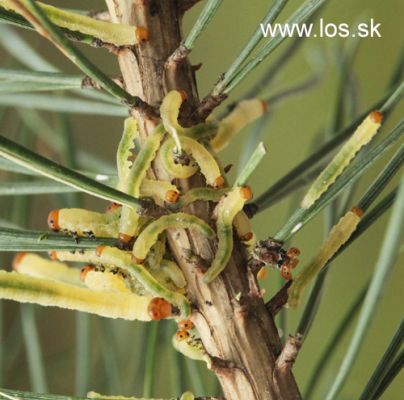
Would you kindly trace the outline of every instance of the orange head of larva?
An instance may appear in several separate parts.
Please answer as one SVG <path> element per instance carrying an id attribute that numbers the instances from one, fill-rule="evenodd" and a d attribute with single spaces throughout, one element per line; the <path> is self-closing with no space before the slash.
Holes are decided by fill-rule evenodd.
<path id="1" fill-rule="evenodd" d="M 149 315 L 152 320 L 160 320 L 168 317 L 172 315 L 172 305 L 164 299 L 159 297 L 156 297 L 151 300 L 148 306 L 147 310 Z"/>
<path id="2" fill-rule="evenodd" d="M 138 43 L 140 43 L 148 41 L 150 37 L 150 33 L 149 32 L 146 28 L 142 27 L 138 26 L 140 27 L 136 27 L 135 32 Z"/>
<path id="3" fill-rule="evenodd" d="M 173 190 L 168 190 L 165 195 L 165 201 L 172 203 L 174 203 L 178 201 L 179 197 L 179 193 L 177 191 Z"/>
<path id="4" fill-rule="evenodd" d="M 55 261 L 58 260 L 57 253 L 57 251 L 53 250 L 54 251 L 49 251 L 48 254 L 51 260 Z"/>
<path id="5" fill-rule="evenodd" d="M 145 260 L 137 257 L 134 255 L 132 255 L 132 262 L 136 264 L 143 264 Z"/>
<path id="6" fill-rule="evenodd" d="M 59 220 L 59 210 L 53 210 L 48 214 L 48 218 L 47 220 L 49 228 L 54 231 L 58 231 L 60 229 Z"/>
<path id="7" fill-rule="evenodd" d="M 182 320 L 177 323 L 179 324 L 177 324 L 180 331 L 186 331 L 192 329 L 194 326 L 193 322 L 191 320 L 187 319 L 188 320 Z"/>
<path id="8" fill-rule="evenodd" d="M 269 108 L 268 104 L 265 100 L 261 100 L 262 109 L 262 113 L 265 114 L 267 111 L 268 113 Z"/>
<path id="9" fill-rule="evenodd" d="M 101 257 L 102 254 L 106 247 L 107 246 L 102 245 L 98 245 L 95 251 L 95 252 L 98 257 Z"/>
<path id="10" fill-rule="evenodd" d="M 84 266 L 83 266 L 80 272 L 80 280 L 84 282 L 87 275 L 90 271 L 94 271 L 95 269 L 96 268 L 92 265 L 86 265 Z"/>
<path id="11" fill-rule="evenodd" d="M 123 233 L 119 233 L 119 240 L 122 244 L 127 245 L 133 240 L 133 236 Z"/>
<path id="12" fill-rule="evenodd" d="M 26 252 L 18 252 L 13 259 L 12 264 L 12 268 L 16 271 L 18 271 L 19 266 L 23 259 L 28 253 Z"/>
<path id="13" fill-rule="evenodd" d="M 177 331 L 175 336 L 177 341 L 181 341 L 185 340 L 190 337 L 190 333 L 185 330 L 180 330 L 178 331 Z"/>
<path id="14" fill-rule="evenodd" d="M 223 177 L 221 176 L 219 176 L 215 179 L 213 187 L 216 188 L 222 188 L 224 186 L 225 182 Z"/>
<path id="15" fill-rule="evenodd" d="M 287 256 L 291 258 L 295 258 L 299 256 L 301 252 L 300 251 L 299 249 L 295 247 L 291 247 L 287 252 Z"/>
<path id="16" fill-rule="evenodd" d="M 352 208 L 351 211 L 354 214 L 358 217 L 361 218 L 363 216 L 364 212 L 363 210 L 358 207 L 356 207 L 356 206 Z"/>
<path id="17" fill-rule="evenodd" d="M 252 239 L 254 235 L 253 232 L 248 232 L 244 234 L 240 237 L 240 241 L 243 242 L 248 242 Z"/>
<path id="18" fill-rule="evenodd" d="M 374 111 L 372 111 L 369 116 L 371 120 L 375 123 L 379 124 L 382 123 L 384 117 L 382 113 L 380 111 L 376 110 Z"/>
<path id="19" fill-rule="evenodd" d="M 107 212 L 112 212 L 122 207 L 122 205 L 114 202 L 112 202 L 107 206 L 106 211 Z"/>
<path id="20" fill-rule="evenodd" d="M 188 99 L 188 95 L 186 91 L 184 90 L 179 90 L 178 92 L 180 93 L 182 101 L 184 102 L 185 101 Z"/>
<path id="21" fill-rule="evenodd" d="M 251 188 L 248 186 L 242 186 L 244 187 L 240 187 L 240 194 L 242 198 L 246 201 L 248 201 L 252 199 L 253 198 L 253 194 Z"/>
<path id="22" fill-rule="evenodd" d="M 280 275 L 286 280 L 290 280 L 292 279 L 292 275 L 289 266 L 283 265 L 280 270 Z"/>

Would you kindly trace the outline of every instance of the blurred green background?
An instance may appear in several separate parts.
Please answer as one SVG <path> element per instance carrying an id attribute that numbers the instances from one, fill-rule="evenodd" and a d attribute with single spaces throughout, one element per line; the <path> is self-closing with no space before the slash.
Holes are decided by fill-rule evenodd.
<path id="1" fill-rule="evenodd" d="M 324 64 L 325 72 L 321 82 L 312 89 L 287 100 L 274 110 L 263 136 L 269 152 L 252 179 L 251 184 L 257 196 L 308 154 L 318 133 L 329 126 L 335 105 L 338 69 L 337 52 L 347 41 L 343 39 L 312 38 L 307 40 L 264 94 L 270 94 L 303 80 L 315 72 L 319 56 Z M 361 113 L 384 93 L 403 46 L 404 31 L 403 26 L 404 4 L 403 0 L 330 0 L 320 16 L 327 22 L 353 24 L 374 18 L 381 26 L 382 38 L 361 38 L 355 59 L 354 70 L 358 91 L 358 109 Z M 299 384 L 303 390 L 323 348 L 340 319 L 371 274 L 378 256 L 389 213 L 387 213 L 333 264 L 319 312 L 294 369 Z M 145 324 L 106 320 L 90 315 L 90 356 L 88 362 L 89 384 L 80 394 L 93 390 L 107 394 L 142 395 L 146 353 L 145 341 L 153 329 Z M 263 16 L 271 2 L 260 0 L 226 0 L 207 30 L 197 42 L 191 57 L 193 63 L 203 62 L 203 66 L 197 73 L 200 95 L 205 96 L 221 73 L 225 71 Z M 76 316 L 74 312 L 36 307 L 35 311 L 49 393 L 75 394 Z M 356 399 L 383 353 L 402 317 L 403 257 L 402 251 L 354 367 L 338 399 Z M 161 322 L 158 329 L 155 378 L 153 396 L 177 396 L 179 389 L 190 389 L 198 395 L 218 394 L 214 377 L 199 363 L 187 360 L 173 351 L 169 344 L 175 329 L 174 323 Z M 1 348 L 3 363 L 0 387 L 28 390 L 32 389 L 21 327 L 19 305 L 3 301 Z M 114 164 L 114 154 L 122 129 L 123 119 L 98 116 L 69 115 L 75 145 L 97 155 L 109 164 Z M 253 222 L 259 239 L 274 233 L 285 221 L 293 207 L 293 200 L 289 199 L 277 204 L 258 216 Z M 293 243 L 302 250 L 301 264 L 308 260 L 320 245 L 324 234 L 324 216 L 320 215 L 295 236 Z M 45 229 L 48 210 L 64 205 L 60 196 L 31 196 L 29 200 L 31 212 L 25 223 L 30 228 Z M 65 72 L 78 72 L 73 65 L 36 34 L 18 30 L 39 52 Z M 334 378 L 350 339 L 351 329 L 327 367 L 318 386 L 315 398 L 321 399 Z M 230 99 L 235 99 L 250 87 L 282 52 L 283 45 L 233 92 Z M 20 116 L 11 107 L 0 122 L 0 133 L 15 138 L 21 128 Z M 106 71 L 112 74 L 118 73 L 116 59 L 105 51 L 82 47 Z M 224 165 L 237 163 L 248 134 L 247 128 L 230 147 L 220 155 Z M 363 176 L 356 192 L 358 198 L 392 154 L 392 149 Z M 103 9 L 103 1 L 72 1 L 51 2 L 71 9 Z M 403 398 L 404 386 L 401 374 L 382 398 L 394 400 Z M 272 270 L 263 284 L 268 299 L 275 292 L 279 284 L 278 272 Z M 300 316 L 301 309 L 288 311 L 287 333 L 293 333 Z M 11 214 L 13 198 L 3 197 L 1 201 L 0 216 L 7 219 Z M 380 137 L 396 124 L 403 112 L 403 107 L 398 107 L 383 129 Z M 18 67 L 18 63 L 0 47 L 1 67 Z M 200 3 L 185 18 L 185 33 L 189 29 L 202 7 Z M 36 139 L 36 149 L 49 157 L 58 158 L 46 143 Z M 105 207 L 104 202 L 84 197 L 85 206 L 99 210 Z M 58 115 L 40 112 L 55 128 L 59 122 Z M 300 0 L 290 2 L 281 20 L 300 4 Z M 2 267 L 8 269 L 10 264 L 10 254 L 1 254 Z M 0 179 L 11 180 L 11 176 L 0 173 Z M 397 184 L 394 180 L 385 193 Z M 235 166 L 229 177 L 235 177 Z"/>

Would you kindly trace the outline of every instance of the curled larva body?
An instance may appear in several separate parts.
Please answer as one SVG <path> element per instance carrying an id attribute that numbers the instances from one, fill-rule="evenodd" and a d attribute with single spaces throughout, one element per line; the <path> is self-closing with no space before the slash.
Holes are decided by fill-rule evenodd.
<path id="1" fill-rule="evenodd" d="M 176 288 L 181 289 L 185 288 L 186 284 L 185 276 L 182 271 L 179 267 L 174 261 L 168 260 L 163 259 L 160 265 L 160 270 L 157 271 L 157 273 L 160 273 L 164 281 L 170 280 Z"/>
<path id="2" fill-rule="evenodd" d="M 163 125 L 169 134 L 171 135 L 175 142 L 176 151 L 181 152 L 182 148 L 182 142 L 179 137 L 180 135 L 185 133 L 187 129 L 180 126 L 178 122 L 179 111 L 182 103 L 185 99 L 184 93 L 176 90 L 172 90 L 165 96 L 160 107 L 160 113 Z"/>
<path id="3" fill-rule="evenodd" d="M 169 182 L 166 181 L 152 180 L 145 179 L 141 184 L 140 193 L 141 197 L 151 197 L 154 201 L 158 203 L 165 202 L 172 203 L 176 203 L 179 197 L 180 197 L 180 193 L 177 187 Z"/>
<path id="4" fill-rule="evenodd" d="M 118 231 L 120 210 L 104 213 L 95 212 L 82 209 L 70 208 L 51 211 L 48 217 L 48 224 L 51 229 L 57 231 L 66 231 L 81 236 L 114 237 L 118 237 Z"/>
<path id="5" fill-rule="evenodd" d="M 210 144 L 215 152 L 218 152 L 224 149 L 229 143 L 233 137 L 247 125 L 263 115 L 267 110 L 267 106 L 265 102 L 259 99 L 250 99 L 238 102 L 235 107 L 228 116 L 226 116 L 223 120 L 219 122 L 219 127 L 218 132 L 215 137 L 211 140 Z"/>
<path id="6" fill-rule="evenodd" d="M 172 339 L 172 343 L 174 348 L 185 356 L 191 359 L 196 360 L 205 361 L 210 370 L 212 362 L 204 347 L 202 343 L 199 339 L 195 339 L 190 336 L 186 338 L 178 340 L 179 339 L 175 333 Z"/>
<path id="7" fill-rule="evenodd" d="M 289 296 L 288 301 L 289 306 L 294 307 L 298 305 L 304 289 L 314 278 L 334 255 L 338 250 L 350 237 L 357 227 L 361 219 L 362 212 L 359 208 L 354 208 L 345 214 L 331 230 L 327 238 L 320 248 L 317 254 L 311 261 L 295 278 L 288 292 Z"/>
<path id="8" fill-rule="evenodd" d="M 53 261 L 39 256 L 39 255 L 32 253 L 18 253 L 13 260 L 13 268 L 19 273 L 39 278 L 49 279 L 63 282 L 79 286 L 83 286 L 83 285 L 80 279 L 80 272 L 77 268 L 71 267 L 64 263 L 57 261 Z"/>
<path id="9" fill-rule="evenodd" d="M 199 167 L 206 180 L 207 184 L 213 187 L 222 187 L 224 183 L 224 179 L 222 178 L 220 169 L 213 155 L 200 143 L 193 139 L 186 137 L 181 137 L 182 146 L 187 155 L 192 157 L 193 159 Z M 173 158 L 175 150 L 175 144 L 170 138 L 164 145 L 164 149 L 161 154 L 163 163 L 169 173 L 178 178 L 190 177 L 197 171 L 193 166 L 176 164 Z"/>
<path id="10" fill-rule="evenodd" d="M 306 194 L 302 201 L 301 206 L 303 209 L 307 209 L 313 205 L 320 197 L 335 181 L 350 163 L 360 149 L 369 142 L 376 135 L 381 125 L 384 116 L 379 111 L 373 111 L 368 115 L 358 127 L 352 136 L 347 141 L 332 160 L 316 179 Z"/>
<path id="11" fill-rule="evenodd" d="M 12 300 L 24 303 L 33 303 L 45 306 L 53 306 L 95 314 L 110 318 L 121 318 L 129 320 L 134 320 L 151 321 L 147 311 L 147 306 L 151 300 L 151 296 L 138 296 L 134 294 L 118 293 L 109 293 L 107 297 L 104 293 L 95 291 L 65 283 L 48 279 L 36 278 L 13 272 L 0 271 L 0 298 Z"/>
<path id="12" fill-rule="evenodd" d="M 165 215 L 150 223 L 140 234 L 135 242 L 133 249 L 133 255 L 135 262 L 142 263 L 145 259 L 150 249 L 154 244 L 161 233 L 167 229 L 195 229 L 210 238 L 214 237 L 215 233 L 203 220 L 195 216 L 183 213 L 175 213 L 173 214 Z"/>
<path id="13" fill-rule="evenodd" d="M 190 312 L 190 304 L 186 297 L 179 293 L 174 292 L 168 289 L 155 278 L 153 276 L 144 266 L 133 262 L 130 253 L 122 251 L 116 248 L 111 247 L 101 246 L 97 252 L 99 255 L 99 262 L 102 264 L 113 265 L 128 273 L 133 279 L 141 283 L 146 290 L 151 294 L 158 297 L 161 297 L 180 309 L 182 316 L 188 316 Z"/>
<path id="14" fill-rule="evenodd" d="M 235 187 L 220 201 L 217 207 L 217 226 L 218 246 L 217 251 L 210 267 L 204 275 L 204 280 L 207 284 L 217 277 L 225 268 L 231 256 L 233 245 L 233 221 L 235 217 L 242 209 L 246 201 L 248 201 L 251 197 L 251 191 L 246 187 Z"/>
<path id="15" fill-rule="evenodd" d="M 185 165 L 175 162 L 174 157 L 176 153 L 177 155 L 175 141 L 172 139 L 167 139 L 162 145 L 160 150 L 159 155 L 164 167 L 170 174 L 176 178 L 186 179 L 194 175 L 198 171 L 198 167 L 192 159 L 189 165 Z"/>
<path id="16" fill-rule="evenodd" d="M 174 204 L 169 205 L 169 208 L 173 210 L 178 210 L 198 200 L 218 202 L 222 197 L 225 194 L 231 190 L 230 188 L 215 189 L 211 188 L 199 187 L 201 188 L 195 188 L 191 189 L 181 196 L 178 201 Z"/>
<path id="17" fill-rule="evenodd" d="M 105 292 L 128 293 L 132 292 L 130 288 L 126 285 L 125 280 L 121 275 L 112 273 L 111 271 L 105 271 L 103 272 L 95 270 L 90 270 L 85 274 L 84 283 L 89 289 L 101 291 Z"/>

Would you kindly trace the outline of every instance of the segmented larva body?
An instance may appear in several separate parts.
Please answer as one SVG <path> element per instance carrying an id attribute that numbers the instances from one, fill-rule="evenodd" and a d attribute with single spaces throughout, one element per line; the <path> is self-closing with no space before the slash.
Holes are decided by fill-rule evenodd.
<path id="1" fill-rule="evenodd" d="M 193 159 L 199 167 L 201 172 L 204 176 L 208 185 L 217 188 L 224 186 L 224 181 L 219 167 L 213 155 L 200 143 L 193 139 L 183 136 L 181 139 L 182 147 L 188 156 L 192 157 Z M 172 139 L 168 139 L 166 143 L 162 146 L 161 158 L 165 167 L 169 173 L 177 178 L 187 178 L 193 175 L 197 170 L 194 166 L 177 164 L 172 157 L 175 156 L 175 143 Z"/>
<path id="2" fill-rule="evenodd" d="M 168 277 L 168 279 L 173 282 L 173 284 L 179 289 L 184 289 L 187 283 L 184 275 L 182 271 L 179 267 L 174 261 L 163 259 L 160 265 L 160 269 L 159 271 L 165 279 L 166 281 Z"/>
<path id="3" fill-rule="evenodd" d="M 181 196 L 178 201 L 174 204 L 169 205 L 169 208 L 173 210 L 177 210 L 182 208 L 194 202 L 199 200 L 208 201 L 218 202 L 222 197 L 225 194 L 231 190 L 230 188 L 215 189 L 202 187 L 200 188 L 195 188 L 191 189 Z"/>
<path id="4" fill-rule="evenodd" d="M 165 202 L 170 203 L 176 203 L 180 196 L 180 192 L 177 187 L 169 182 L 165 181 L 153 180 L 149 180 L 145 179 L 142 183 L 140 190 L 141 197 L 150 197 L 157 203 Z"/>
<path id="5" fill-rule="evenodd" d="M 58 26 L 70 30 L 93 36 L 105 43 L 112 44 L 118 46 L 129 46 L 143 43 L 149 39 L 149 33 L 146 28 L 139 26 L 134 26 L 126 24 L 114 24 L 110 22 L 98 20 L 87 16 L 60 9 L 44 3 L 38 2 L 38 5 L 51 21 Z M 1 5 L 18 13 L 20 11 L 11 0 L 2 0 Z"/>
<path id="6" fill-rule="evenodd" d="M 213 149 L 216 152 L 223 150 L 229 143 L 233 137 L 247 125 L 263 115 L 267 110 L 267 103 L 259 99 L 250 99 L 238 102 L 235 107 L 228 116 L 226 116 L 223 120 L 219 122 L 219 127 L 218 132 L 214 138 L 210 142 Z"/>
<path id="7" fill-rule="evenodd" d="M 165 96 L 160 107 L 160 113 L 162 122 L 164 126 L 167 131 L 172 137 L 175 143 L 175 147 L 178 153 L 182 151 L 182 140 L 180 140 L 179 136 L 187 131 L 187 129 L 180 126 L 178 122 L 179 111 L 182 103 L 186 98 L 186 94 L 182 91 L 172 90 Z"/>
<path id="8" fill-rule="evenodd" d="M 103 292 L 95 291 L 65 283 L 48 279 L 36 278 L 13 272 L 0 271 L 0 298 L 7 299 L 25 303 L 33 303 L 45 306 L 51 306 L 91 313 L 110 318 L 121 318 L 129 320 L 151 321 L 147 311 L 147 306 L 151 300 L 151 296 L 138 296 L 134 294 L 118 293 L 109 293 L 107 297 Z"/>
<path id="9" fill-rule="evenodd" d="M 33 277 L 42 278 L 60 281 L 78 286 L 83 286 L 83 285 L 80 279 L 80 271 L 76 268 L 70 267 L 64 263 L 47 259 L 33 253 L 19 253 L 14 257 L 13 264 L 13 269 L 19 273 Z"/>
<path id="10" fill-rule="evenodd" d="M 143 398 L 130 397 L 120 396 L 115 396 L 117 395 L 110 396 L 98 393 L 93 391 L 89 391 L 91 392 L 88 392 L 86 397 L 90 399 L 111 400 L 146 400 Z M 194 395 L 190 392 L 186 392 L 181 395 L 181 396 L 179 400 L 193 400 L 195 399 Z"/>
<path id="11" fill-rule="evenodd" d="M 246 201 L 250 200 L 252 197 L 252 193 L 249 187 L 235 187 L 220 201 L 217 207 L 217 224 L 218 248 L 214 258 L 210 267 L 204 275 L 204 280 L 207 284 L 217 277 L 225 268 L 231 256 L 233 248 L 233 221 L 235 217 L 242 209 Z"/>
<path id="12" fill-rule="evenodd" d="M 48 224 L 49 228 L 55 231 L 64 231 L 75 234 L 79 236 L 116 237 L 118 236 L 119 219 L 120 209 L 106 213 L 100 213 L 82 209 L 74 208 L 67 209 L 52 210 L 48 216 Z"/>
<path id="13" fill-rule="evenodd" d="M 168 289 L 155 278 L 144 266 L 133 262 L 130 253 L 122 251 L 116 248 L 104 246 L 100 246 L 96 249 L 99 256 L 99 262 L 102 264 L 113 265 L 121 269 L 129 274 L 129 276 L 141 283 L 146 290 L 155 296 L 161 297 L 172 304 L 179 308 L 183 316 L 188 316 L 190 312 L 190 306 L 186 297 L 179 293 L 174 292 Z"/>
<path id="14" fill-rule="evenodd" d="M 163 127 L 160 125 L 155 129 L 154 133 L 147 138 L 142 148 L 138 154 L 127 176 L 126 192 L 139 199 L 141 185 L 152 162 L 153 161 L 160 146 L 161 141 L 164 136 L 165 132 Z M 119 227 L 119 236 L 121 241 L 128 244 L 135 234 L 136 232 L 139 219 L 139 215 L 133 210 L 128 207 L 123 207 Z"/>
<path id="15" fill-rule="evenodd" d="M 164 231 L 168 229 L 195 229 L 212 239 L 215 235 L 214 231 L 202 220 L 195 216 L 183 213 L 175 213 L 173 214 L 165 215 L 150 223 L 140 234 L 136 240 L 133 249 L 133 258 L 136 263 L 143 263 L 149 251 L 157 240 L 159 235 Z"/>
<path id="16" fill-rule="evenodd" d="M 88 268 L 85 272 L 81 274 L 83 282 L 88 288 L 92 290 L 96 290 L 105 292 L 126 293 L 132 293 L 132 290 L 128 286 L 123 276 L 119 274 L 106 270 L 102 272 L 93 268 Z"/>
<path id="17" fill-rule="evenodd" d="M 95 250 L 79 250 L 75 251 L 54 251 L 50 252 L 50 256 L 52 260 L 58 260 L 62 262 L 76 262 L 97 265 L 99 262 L 99 258 Z"/>
<path id="18" fill-rule="evenodd" d="M 353 209 L 345 214 L 331 230 L 327 238 L 320 248 L 316 256 L 312 260 L 296 277 L 293 281 L 292 285 L 289 290 L 288 304 L 292 307 L 297 307 L 304 289 L 308 285 L 340 248 L 351 236 L 356 229 L 360 221 L 363 214 L 362 210 L 355 207 Z"/>
<path id="19" fill-rule="evenodd" d="M 350 163 L 360 149 L 369 142 L 377 133 L 382 123 L 383 115 L 378 111 L 373 111 L 368 115 L 358 127 L 352 136 L 347 141 L 328 165 L 316 179 L 303 199 L 301 205 L 302 209 L 307 209 L 313 205 L 320 197 L 335 181 Z"/>
<path id="20" fill-rule="evenodd" d="M 118 184 L 117 189 L 122 191 L 127 192 L 128 176 L 129 176 L 133 161 L 130 160 L 133 158 L 133 151 L 135 148 L 135 141 L 138 137 L 139 131 L 138 132 L 137 121 L 132 117 L 130 117 L 125 120 L 123 133 L 118 147 L 116 159 L 117 163 L 118 179 Z"/>
<path id="21" fill-rule="evenodd" d="M 189 358 L 194 360 L 205 361 L 210 370 L 212 363 L 211 359 L 204 348 L 202 343 L 199 339 L 195 339 L 190 336 L 186 330 L 182 330 L 180 335 L 178 335 L 178 331 L 172 338 L 172 343 L 174 348 L 185 356 Z"/>

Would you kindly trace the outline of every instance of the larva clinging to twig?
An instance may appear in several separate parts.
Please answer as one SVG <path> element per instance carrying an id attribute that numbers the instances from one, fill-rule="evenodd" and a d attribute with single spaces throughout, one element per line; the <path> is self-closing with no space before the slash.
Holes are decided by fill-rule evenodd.
<path id="1" fill-rule="evenodd" d="M 118 208 L 111 212 L 105 213 L 100 213 L 82 209 L 74 208 L 70 209 L 61 209 L 51 211 L 48 216 L 48 224 L 49 228 L 55 231 L 65 231 L 80 236 L 114 237 L 118 237 L 120 208 Z"/>
<path id="2" fill-rule="evenodd" d="M 247 125 L 263 115 L 267 110 L 267 103 L 259 99 L 251 99 L 247 100 L 244 100 L 237 103 L 233 110 L 224 119 L 219 122 L 219 127 L 218 132 L 214 138 L 210 142 L 213 149 L 216 152 L 223 150 L 229 143 L 233 137 Z"/>
<path id="3" fill-rule="evenodd" d="M 357 227 L 363 214 L 362 210 L 356 207 L 346 213 L 331 230 L 327 238 L 320 248 L 317 254 L 307 266 L 297 275 L 288 291 L 289 296 L 288 301 L 289 306 L 296 307 L 299 302 L 304 289 L 321 270 L 334 255 L 338 250 L 350 237 Z"/>
<path id="4" fill-rule="evenodd" d="M 196 229 L 205 235 L 209 238 L 213 238 L 215 235 L 214 231 L 204 221 L 197 217 L 189 214 L 181 213 L 173 213 L 175 214 L 165 215 L 150 223 L 140 234 L 135 242 L 133 249 L 133 258 L 135 263 L 143 263 L 149 251 L 154 244 L 161 233 L 167 229 Z"/>
<path id="5" fill-rule="evenodd" d="M 80 272 L 77 268 L 71 267 L 64 263 L 47 259 L 33 253 L 18 253 L 13 260 L 13 269 L 19 273 L 39 278 L 44 278 L 64 282 L 78 286 L 83 286 L 83 285 L 80 279 Z"/>
<path id="6" fill-rule="evenodd" d="M 206 180 L 207 184 L 215 188 L 221 188 L 224 184 L 224 180 L 221 174 L 220 169 L 213 155 L 200 143 L 193 139 L 183 136 L 181 139 L 182 147 L 187 156 L 191 156 L 199 167 Z M 176 147 L 175 143 L 172 139 L 168 139 L 163 145 L 160 155 L 164 165 L 168 172 L 178 178 L 187 178 L 193 175 L 197 170 L 196 166 L 190 165 L 183 165 L 174 161 L 176 154 Z"/>
<path id="7" fill-rule="evenodd" d="M 383 114 L 378 111 L 374 111 L 369 114 L 357 128 L 353 135 L 347 141 L 332 160 L 316 179 L 306 194 L 302 201 L 301 206 L 303 209 L 307 209 L 313 205 L 320 197 L 335 181 L 338 177 L 345 169 L 356 155 L 356 153 L 372 139 L 378 131 L 383 121 Z"/>
<path id="8" fill-rule="evenodd" d="M 97 253 L 99 257 L 99 263 L 104 264 L 113 265 L 128 273 L 134 279 L 141 283 L 147 291 L 155 296 L 161 297 L 180 309 L 182 316 L 188 316 L 190 312 L 190 306 L 186 297 L 179 293 L 169 290 L 162 284 L 142 265 L 133 262 L 130 253 L 122 251 L 116 248 L 104 246 L 99 246 L 97 249 Z"/>
<path id="9" fill-rule="evenodd" d="M 222 198 L 217 207 L 217 224 L 218 248 L 211 265 L 204 276 L 204 281 L 208 283 L 217 277 L 224 269 L 230 259 L 233 248 L 233 221 L 235 217 L 242 209 L 246 201 L 250 200 L 252 197 L 252 193 L 250 187 L 244 186 L 246 187 L 235 187 L 226 195 Z"/>

